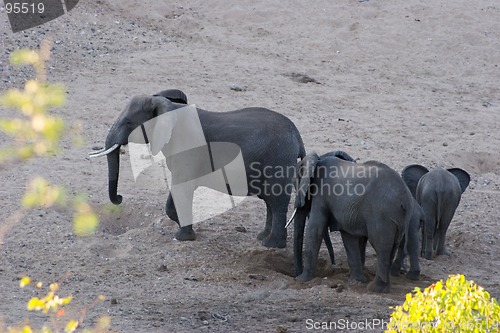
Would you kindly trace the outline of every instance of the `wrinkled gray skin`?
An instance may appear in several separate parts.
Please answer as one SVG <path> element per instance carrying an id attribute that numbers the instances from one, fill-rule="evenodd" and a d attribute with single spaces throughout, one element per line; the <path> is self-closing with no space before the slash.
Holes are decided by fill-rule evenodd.
<path id="1" fill-rule="evenodd" d="M 270 188 L 274 185 L 284 188 L 293 185 L 294 172 L 281 177 L 266 178 L 262 168 L 282 168 L 286 170 L 294 170 L 298 158 L 305 157 L 305 150 L 300 134 L 291 120 L 276 112 L 263 108 L 254 107 L 226 112 L 213 112 L 197 109 L 202 128 L 207 142 L 230 142 L 239 146 L 244 160 L 249 191 L 247 195 L 255 195 L 264 200 L 267 208 L 267 216 L 264 230 L 257 236 L 264 246 L 282 248 L 286 246 L 286 231 L 285 227 L 287 210 L 290 197 L 290 191 L 282 191 L 282 195 L 274 195 L 269 191 L 265 192 L 265 187 Z M 119 116 L 110 130 L 106 139 L 105 148 L 111 148 L 114 144 L 127 145 L 129 135 L 134 129 L 150 119 L 162 114 L 185 106 L 187 98 L 180 90 L 166 90 L 153 96 L 143 95 L 134 97 Z M 117 189 L 119 174 L 119 156 L 120 148 L 114 150 L 107 155 L 108 161 L 109 198 L 115 204 L 120 204 L 122 200 L 121 196 L 117 194 Z M 179 240 L 195 240 L 195 234 L 191 224 L 179 229 L 175 236 Z M 166 205 L 166 212 L 170 218 L 179 223 L 172 196 L 169 195 Z M 174 176 L 175 171 L 171 170 Z"/>
<path id="2" fill-rule="evenodd" d="M 400 242 L 409 225 L 413 206 L 410 192 L 399 175 L 384 164 L 374 161 L 358 164 L 330 156 L 319 156 L 313 153 L 306 156 L 298 165 L 299 185 L 295 205 L 297 210 L 294 222 L 294 263 L 298 281 L 308 281 L 313 278 L 316 270 L 319 249 L 325 228 L 340 231 L 347 254 L 350 271 L 350 278 L 363 282 L 369 281 L 364 273 L 366 242 L 370 241 L 377 254 L 377 267 L 375 279 L 368 286 L 368 290 L 376 292 L 389 292 L 391 266 Z M 309 214 L 305 242 L 304 240 L 305 222 Z M 304 242 L 304 264 L 302 260 L 302 246 Z M 332 170 L 339 170 L 335 177 Z M 347 190 L 357 188 L 358 192 Z"/>
<path id="3" fill-rule="evenodd" d="M 419 232 L 425 221 L 423 211 L 417 201 L 413 197 L 413 208 L 409 226 L 400 244 L 396 258 L 392 265 L 391 272 L 392 276 L 399 276 L 401 270 L 406 273 L 406 278 L 413 280 L 418 280 L 420 276 L 419 253 L 420 251 Z M 405 261 L 405 257 L 409 255 L 410 270 L 406 272 Z"/>
<path id="4" fill-rule="evenodd" d="M 415 198 L 422 208 L 425 216 L 425 222 L 422 229 L 422 254 L 426 259 L 431 260 L 434 253 L 437 255 L 448 255 L 445 246 L 446 233 L 461 199 L 461 195 L 466 189 L 470 181 L 470 175 L 464 170 L 457 168 L 448 169 L 438 168 L 431 171 L 420 165 L 415 164 L 405 167 L 401 175 Z"/>

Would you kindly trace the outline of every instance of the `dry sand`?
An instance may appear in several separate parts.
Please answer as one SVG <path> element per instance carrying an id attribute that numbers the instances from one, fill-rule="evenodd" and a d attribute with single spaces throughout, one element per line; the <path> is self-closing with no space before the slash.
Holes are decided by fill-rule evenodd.
<path id="1" fill-rule="evenodd" d="M 205 1 L 197 0 L 154 3 L 129 0 L 83 0 L 71 12 L 47 24 L 15 34 L 11 33 L 5 12 L 0 11 L 0 91 L 21 86 L 34 73 L 28 68 L 13 69 L 8 63 L 9 52 L 22 47 L 36 48 L 46 37 L 54 42 L 48 73 L 49 80 L 66 84 L 67 105 L 53 111 L 69 124 L 80 123 L 86 144 L 75 146 L 70 135 L 65 136 L 60 155 L 0 169 L 1 189 L 0 203 L 2 223 L 17 210 L 28 179 L 40 174 L 54 183 L 66 186 L 69 193 L 86 192 L 93 207 L 101 214 L 101 226 L 95 236 L 81 239 L 73 236 L 71 226 L 72 212 L 68 207 L 32 210 L 10 231 L 0 246 L 0 314 L 7 326 L 20 322 L 28 316 L 24 306 L 34 292 L 18 288 L 18 278 L 25 274 L 44 282 L 59 281 L 66 272 L 72 273 L 61 285 L 61 295 L 74 295 L 66 316 L 71 317 L 102 293 L 108 299 L 91 309 L 86 318 L 87 328 L 103 313 L 111 316 L 113 329 L 123 332 L 305 332 L 308 318 L 317 321 L 339 321 L 389 320 L 390 306 L 399 305 L 415 286 L 424 287 L 453 273 L 462 273 L 500 297 L 500 209 L 500 134 L 500 5 L 497 0 L 409 1 Z M 307 284 L 297 284 L 292 277 L 292 231 L 287 249 L 266 249 L 255 238 L 264 225 L 265 203 L 252 198 L 232 210 L 195 226 L 199 238 L 194 242 L 176 242 L 172 238 L 177 226 L 163 214 L 167 189 L 142 182 L 134 184 L 127 154 L 123 155 L 119 190 L 125 197 L 119 214 L 107 215 L 107 159 L 89 159 L 86 154 L 95 146 L 102 146 L 109 127 L 133 95 L 154 93 L 167 88 L 183 89 L 190 101 L 208 110 L 225 111 L 247 106 L 265 106 L 284 114 L 294 121 L 302 135 L 307 151 L 322 153 L 340 148 L 361 161 L 376 159 L 400 171 L 407 164 L 466 168 L 472 179 L 450 227 L 447 242 L 451 256 L 428 261 L 421 258 L 422 280 L 415 282 L 395 277 L 391 294 L 369 294 L 364 284 L 348 282 L 346 257 L 338 234 L 332 234 L 338 265 L 330 267 L 326 250 L 322 248 L 318 278 Z M 366 266 L 373 276 L 376 257 L 370 247 Z M 29 318 L 39 325 L 42 317 L 29 313 Z M 245 91 L 230 90 L 232 83 L 240 85 Z M 14 111 L 2 109 L 2 116 L 13 116 Z M 247 233 L 235 231 L 235 227 L 246 227 Z"/>

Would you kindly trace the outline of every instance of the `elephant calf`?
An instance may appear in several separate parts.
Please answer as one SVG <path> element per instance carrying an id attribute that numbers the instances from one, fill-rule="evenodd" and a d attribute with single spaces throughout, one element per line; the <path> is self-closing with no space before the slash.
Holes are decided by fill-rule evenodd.
<path id="1" fill-rule="evenodd" d="M 468 186 L 470 181 L 470 175 L 464 170 L 457 168 L 448 169 L 438 168 L 431 171 L 421 165 L 415 164 L 403 168 L 402 175 L 412 194 L 423 209 L 425 220 L 422 230 L 422 254 L 426 259 L 431 260 L 434 250 L 436 255 L 448 254 L 445 247 L 445 243 L 446 233 L 461 199 L 461 196 Z"/>
<path id="2" fill-rule="evenodd" d="M 298 281 L 307 281 L 313 279 L 317 263 L 318 253 L 326 227 L 340 231 L 347 254 L 351 278 L 367 283 L 367 278 L 364 274 L 365 252 L 367 240 L 371 243 L 377 254 L 377 266 L 375 279 L 368 286 L 369 291 L 382 292 L 389 292 L 391 266 L 400 242 L 409 225 L 413 207 L 412 196 L 399 174 L 383 163 L 372 161 L 357 164 L 328 154 L 319 157 L 316 153 L 307 155 L 298 165 L 298 191 L 295 204 L 294 231 L 294 263 Z M 304 242 L 304 232 L 308 215 L 306 238 Z M 302 249 L 304 243 L 304 264 L 302 257 Z"/>
<path id="3" fill-rule="evenodd" d="M 404 262 L 407 255 L 409 256 L 410 270 L 406 274 L 407 279 L 418 280 L 420 277 L 419 252 L 419 239 L 418 235 L 420 230 L 424 223 L 424 213 L 417 201 L 413 198 L 413 208 L 410 223 L 407 231 L 400 244 L 395 261 L 393 262 L 391 272 L 393 276 L 399 276 L 401 268 L 406 271 Z"/>

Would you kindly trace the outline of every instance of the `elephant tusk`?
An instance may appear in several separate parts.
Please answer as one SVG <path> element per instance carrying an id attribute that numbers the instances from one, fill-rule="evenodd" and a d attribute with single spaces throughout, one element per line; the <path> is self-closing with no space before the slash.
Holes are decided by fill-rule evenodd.
<path id="1" fill-rule="evenodd" d="M 100 153 L 106 150 L 104 149 L 106 148 L 102 148 L 102 149 L 97 150 L 87 153 L 90 155 L 92 155 Z"/>
<path id="2" fill-rule="evenodd" d="M 115 144 L 106 150 L 102 149 L 102 150 L 94 152 L 89 152 L 90 157 L 92 158 L 97 157 L 104 156 L 110 153 L 116 149 L 120 146 L 119 144 Z"/>
<path id="3" fill-rule="evenodd" d="M 288 221 L 285 226 L 285 228 L 289 228 L 288 227 L 291 223 L 292 221 L 295 217 L 297 212 L 297 208 L 296 207 L 291 217 Z"/>

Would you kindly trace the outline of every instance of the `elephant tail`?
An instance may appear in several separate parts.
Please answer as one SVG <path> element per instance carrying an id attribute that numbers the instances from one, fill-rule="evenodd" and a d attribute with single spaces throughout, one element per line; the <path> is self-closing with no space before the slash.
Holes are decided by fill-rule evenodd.
<path id="1" fill-rule="evenodd" d="M 295 202 L 295 208 L 297 209 L 303 207 L 310 196 L 309 191 L 311 180 L 314 174 L 314 171 L 319 160 L 319 156 L 314 152 L 307 155 L 298 163 L 297 168 L 297 181 L 298 185 L 296 197 Z"/>
<path id="2" fill-rule="evenodd" d="M 435 215 L 436 221 L 435 230 L 439 229 L 440 227 L 442 217 L 442 213 L 441 209 L 443 204 L 442 201 L 442 195 L 441 195 L 435 191 L 434 191 L 436 206 L 436 217 Z"/>

